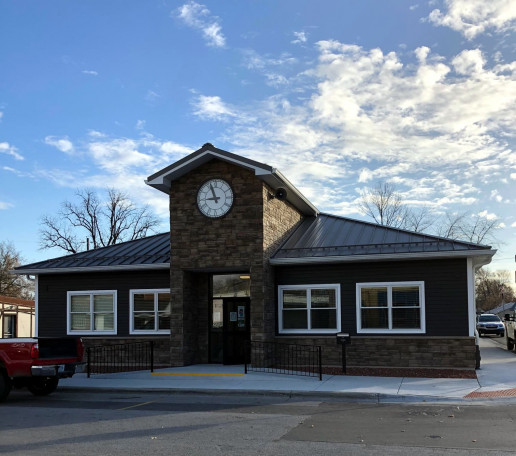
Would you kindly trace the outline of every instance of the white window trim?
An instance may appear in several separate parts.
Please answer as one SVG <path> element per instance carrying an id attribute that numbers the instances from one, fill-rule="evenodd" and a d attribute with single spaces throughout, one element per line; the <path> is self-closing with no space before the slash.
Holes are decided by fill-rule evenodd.
<path id="1" fill-rule="evenodd" d="M 340 284 L 302 284 L 298 285 L 282 285 L 278 286 L 278 330 L 279 334 L 334 334 L 341 331 L 341 316 L 340 293 Z M 337 327 L 328 329 L 308 329 L 311 324 L 310 302 L 307 302 L 307 329 L 283 329 L 283 290 L 316 290 L 318 289 L 334 289 L 336 292 L 336 319 Z"/>
<path id="2" fill-rule="evenodd" d="M 362 334 L 421 334 L 426 333 L 425 304 L 425 296 L 424 281 L 409 281 L 407 282 L 381 282 L 359 283 L 356 284 L 356 305 L 357 327 L 357 333 Z M 420 312 L 420 316 L 421 328 L 415 329 L 376 329 L 366 328 L 362 329 L 361 312 L 361 288 L 388 288 L 388 306 L 389 326 L 392 326 L 392 287 L 403 287 L 405 286 L 419 286 Z"/>
<path id="3" fill-rule="evenodd" d="M 67 335 L 117 335 L 117 290 L 88 290 L 82 291 L 76 290 L 78 291 L 67 291 Z M 75 295 L 90 295 L 90 327 L 94 329 L 94 323 L 93 318 L 94 317 L 92 296 L 96 295 L 103 295 L 111 294 L 113 297 L 114 329 L 109 331 L 91 330 L 87 331 L 79 330 L 71 330 L 71 297 Z"/>
<path id="4" fill-rule="evenodd" d="M 158 324 L 157 313 L 157 299 L 159 293 L 170 293 L 170 289 L 135 289 L 130 291 L 130 331 L 129 331 L 131 335 L 140 335 L 144 334 L 148 335 L 157 334 L 169 334 L 172 332 L 169 330 L 138 330 L 134 329 L 134 320 L 133 316 L 134 308 L 134 294 L 144 293 L 148 294 L 153 293 L 154 295 L 154 303 L 155 323 Z"/>

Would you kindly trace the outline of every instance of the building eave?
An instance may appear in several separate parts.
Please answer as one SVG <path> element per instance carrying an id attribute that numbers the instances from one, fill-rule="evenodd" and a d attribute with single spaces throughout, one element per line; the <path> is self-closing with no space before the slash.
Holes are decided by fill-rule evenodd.
<path id="1" fill-rule="evenodd" d="M 272 265 L 292 265 L 315 264 L 325 264 L 355 262 L 388 261 L 417 260 L 456 258 L 472 258 L 477 260 L 473 263 L 476 268 L 490 263 L 492 258 L 496 251 L 492 249 L 483 249 L 481 250 L 457 251 L 435 252 L 425 252 L 407 253 L 385 254 L 355 255 L 341 256 L 327 256 L 307 257 L 285 258 L 270 258 L 268 262 Z"/>
<path id="2" fill-rule="evenodd" d="M 157 270 L 170 269 L 170 263 L 160 263 L 158 264 L 146 264 L 128 265 L 106 266 L 75 267 L 53 268 L 49 268 L 19 269 L 10 271 L 10 273 L 21 275 L 34 275 L 57 274 L 73 273 L 96 272 L 130 271 Z"/>

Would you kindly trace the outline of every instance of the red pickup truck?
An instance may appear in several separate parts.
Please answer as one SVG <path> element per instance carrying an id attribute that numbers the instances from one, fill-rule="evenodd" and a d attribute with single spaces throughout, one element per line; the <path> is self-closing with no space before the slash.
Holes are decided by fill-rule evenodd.
<path id="1" fill-rule="evenodd" d="M 17 388 L 26 387 L 35 395 L 47 395 L 56 390 L 60 378 L 70 377 L 76 373 L 83 372 L 85 367 L 83 362 L 84 348 L 81 339 L 77 338 L 13 338 L 11 339 L 0 339 L 0 401 L 5 400 L 13 387 Z"/>

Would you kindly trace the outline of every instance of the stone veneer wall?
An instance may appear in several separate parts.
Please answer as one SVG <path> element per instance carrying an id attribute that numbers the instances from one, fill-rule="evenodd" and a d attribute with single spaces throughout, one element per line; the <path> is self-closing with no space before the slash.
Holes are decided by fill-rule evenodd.
<path id="1" fill-rule="evenodd" d="M 272 340 L 276 332 L 276 314 L 277 312 L 274 273 L 273 268 L 269 263 L 269 258 L 299 224 L 302 220 L 302 216 L 291 204 L 286 201 L 282 201 L 272 197 L 275 193 L 275 190 L 263 185 L 263 278 L 261 282 L 256 281 L 257 285 L 261 285 L 263 290 L 263 315 L 264 321 L 263 325 L 265 337 L 263 339 L 253 338 L 251 340 Z"/>
<path id="2" fill-rule="evenodd" d="M 206 361 L 208 330 L 208 289 L 207 270 L 220 273 L 225 271 L 249 272 L 251 276 L 251 339 L 256 340 L 270 340 L 274 334 L 275 309 L 272 273 L 268 264 L 268 257 L 272 250 L 302 217 L 284 201 L 268 198 L 274 191 L 268 188 L 249 170 L 223 161 L 214 159 L 172 182 L 170 191 L 171 279 L 171 365 L 178 366 Z M 230 184 L 234 193 L 234 204 L 229 213 L 220 219 L 210 219 L 202 215 L 196 207 L 197 191 L 205 181 L 212 178 L 223 178 Z M 204 274 L 203 280 L 199 274 Z M 204 318 L 205 322 L 199 323 Z"/>
<path id="3" fill-rule="evenodd" d="M 398 368 L 425 369 L 429 368 L 438 369 L 475 369 L 475 339 L 471 337 L 426 337 L 392 336 L 386 337 L 356 336 L 351 339 L 351 344 L 346 346 L 346 363 L 348 368 Z M 322 346 L 322 362 L 324 367 L 342 367 L 342 347 L 336 344 L 335 336 L 307 337 L 277 336 L 275 342 L 290 344 L 310 344 Z"/>

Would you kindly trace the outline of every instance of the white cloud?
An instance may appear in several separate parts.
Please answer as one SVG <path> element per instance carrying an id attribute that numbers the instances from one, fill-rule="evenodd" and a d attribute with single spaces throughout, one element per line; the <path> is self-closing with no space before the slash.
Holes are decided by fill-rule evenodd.
<path id="1" fill-rule="evenodd" d="M 515 227 L 516 229 L 516 222 L 513 222 L 511 225 L 511 227 Z"/>
<path id="2" fill-rule="evenodd" d="M 98 76 L 98 72 L 93 70 L 82 70 L 82 73 L 87 75 Z"/>
<path id="3" fill-rule="evenodd" d="M 374 176 L 373 171 L 372 173 L 370 169 L 364 168 L 359 171 L 359 175 L 358 182 L 362 183 L 366 183 L 372 180 Z"/>
<path id="4" fill-rule="evenodd" d="M 482 72 L 485 61 L 481 51 L 478 49 L 473 50 L 465 50 L 452 59 L 452 64 L 456 72 L 462 75 L 466 75 L 479 74 Z"/>
<path id="5" fill-rule="evenodd" d="M 13 204 L 1 201 L 0 202 L 0 210 L 6 210 L 11 208 L 14 207 Z"/>
<path id="6" fill-rule="evenodd" d="M 199 95 L 192 103 L 194 110 L 194 114 L 203 119 L 216 120 L 224 120 L 228 117 L 232 117 L 236 114 L 217 96 L 209 96 Z"/>
<path id="7" fill-rule="evenodd" d="M 72 142 L 68 138 L 64 137 L 65 138 L 60 138 L 53 136 L 46 136 L 44 141 L 48 145 L 55 147 L 60 151 L 69 155 L 74 154 L 74 147 Z"/>
<path id="8" fill-rule="evenodd" d="M 4 115 L 4 114 L 1 110 L 0 112 L 0 121 L 1 121 Z"/>
<path id="9" fill-rule="evenodd" d="M 90 154 L 98 166 L 103 169 L 109 171 L 114 174 L 124 173 L 128 169 L 135 167 L 141 167 L 145 169 L 147 164 L 152 161 L 151 157 L 147 154 L 139 151 L 139 146 L 143 146 L 146 143 L 138 143 L 136 140 L 123 138 L 104 141 L 98 141 L 89 143 L 87 147 Z"/>
<path id="10" fill-rule="evenodd" d="M 213 112 L 224 117 L 226 110 L 233 114 L 231 123 L 226 130 L 223 139 L 234 146 L 232 150 L 260 161 L 267 162 L 274 156 L 274 166 L 289 171 L 289 178 L 329 212 L 338 209 L 341 202 L 356 198 L 356 192 L 348 183 L 367 184 L 376 179 L 396 180 L 409 198 L 419 204 L 424 201 L 443 212 L 456 205 L 473 207 L 489 200 L 489 190 L 485 196 L 483 188 L 506 177 L 516 180 L 516 155 L 513 151 L 516 132 L 516 62 L 492 65 L 479 50 L 467 50 L 447 59 L 424 46 L 415 50 L 416 61 L 404 62 L 400 54 L 330 41 L 318 42 L 319 60 L 317 65 L 290 79 L 292 97 L 287 93 L 269 98 L 253 105 L 226 107 L 218 97 L 212 100 L 217 107 Z M 264 58 L 249 52 L 248 67 L 258 69 L 265 67 Z M 325 166 L 314 167 L 310 164 L 317 162 Z M 493 203 L 497 205 L 499 198 L 495 197 Z"/>
<path id="11" fill-rule="evenodd" d="M 463 34 L 466 38 L 470 40 L 481 34 L 485 33 L 492 30 L 498 33 L 502 33 L 508 30 L 512 31 L 516 30 L 516 5 L 514 0 L 445 0 L 446 9 L 443 13 L 440 9 L 434 9 L 428 17 L 429 21 L 438 26 L 443 26 L 448 27 Z"/>
<path id="12" fill-rule="evenodd" d="M 284 53 L 275 58 L 268 56 L 261 55 L 253 50 L 245 50 L 243 53 L 243 65 L 248 69 L 256 71 L 264 76 L 266 84 L 274 87 L 283 86 L 289 83 L 289 78 L 278 72 L 284 67 L 290 68 L 293 64 L 299 61 L 289 53 Z"/>
<path id="13" fill-rule="evenodd" d="M 145 100 L 150 103 L 155 103 L 160 97 L 160 96 L 157 92 L 150 90 L 148 90 L 145 96 Z"/>
<path id="14" fill-rule="evenodd" d="M 201 32 L 208 45 L 216 47 L 225 47 L 225 39 L 221 27 L 218 22 L 218 18 L 212 16 L 210 10 L 204 5 L 195 2 L 195 1 L 191 1 L 178 8 L 176 15 L 189 26 Z"/>
<path id="15" fill-rule="evenodd" d="M 303 31 L 295 32 L 294 30 L 293 34 L 295 38 L 296 39 L 290 42 L 294 44 L 306 43 L 307 41 L 307 37 L 305 32 Z"/>
<path id="16" fill-rule="evenodd" d="M 160 147 L 160 151 L 170 155 L 178 154 L 181 155 L 185 155 L 192 152 L 192 149 L 179 144 L 175 143 L 171 141 L 167 141 L 163 143 L 162 143 Z"/>
<path id="17" fill-rule="evenodd" d="M 103 133 L 95 130 L 89 130 L 88 135 L 91 137 L 97 138 L 101 138 L 107 136 Z"/>
<path id="18" fill-rule="evenodd" d="M 492 213 L 490 213 L 486 210 L 482 211 L 483 212 L 478 213 L 479 216 L 487 219 L 488 220 L 494 220 L 498 219 L 498 216 L 496 214 Z"/>
<path id="19" fill-rule="evenodd" d="M 24 157 L 17 152 L 17 148 L 13 146 L 6 142 L 0 142 L 0 154 L 6 154 L 12 157 L 17 160 L 24 160 Z"/>

